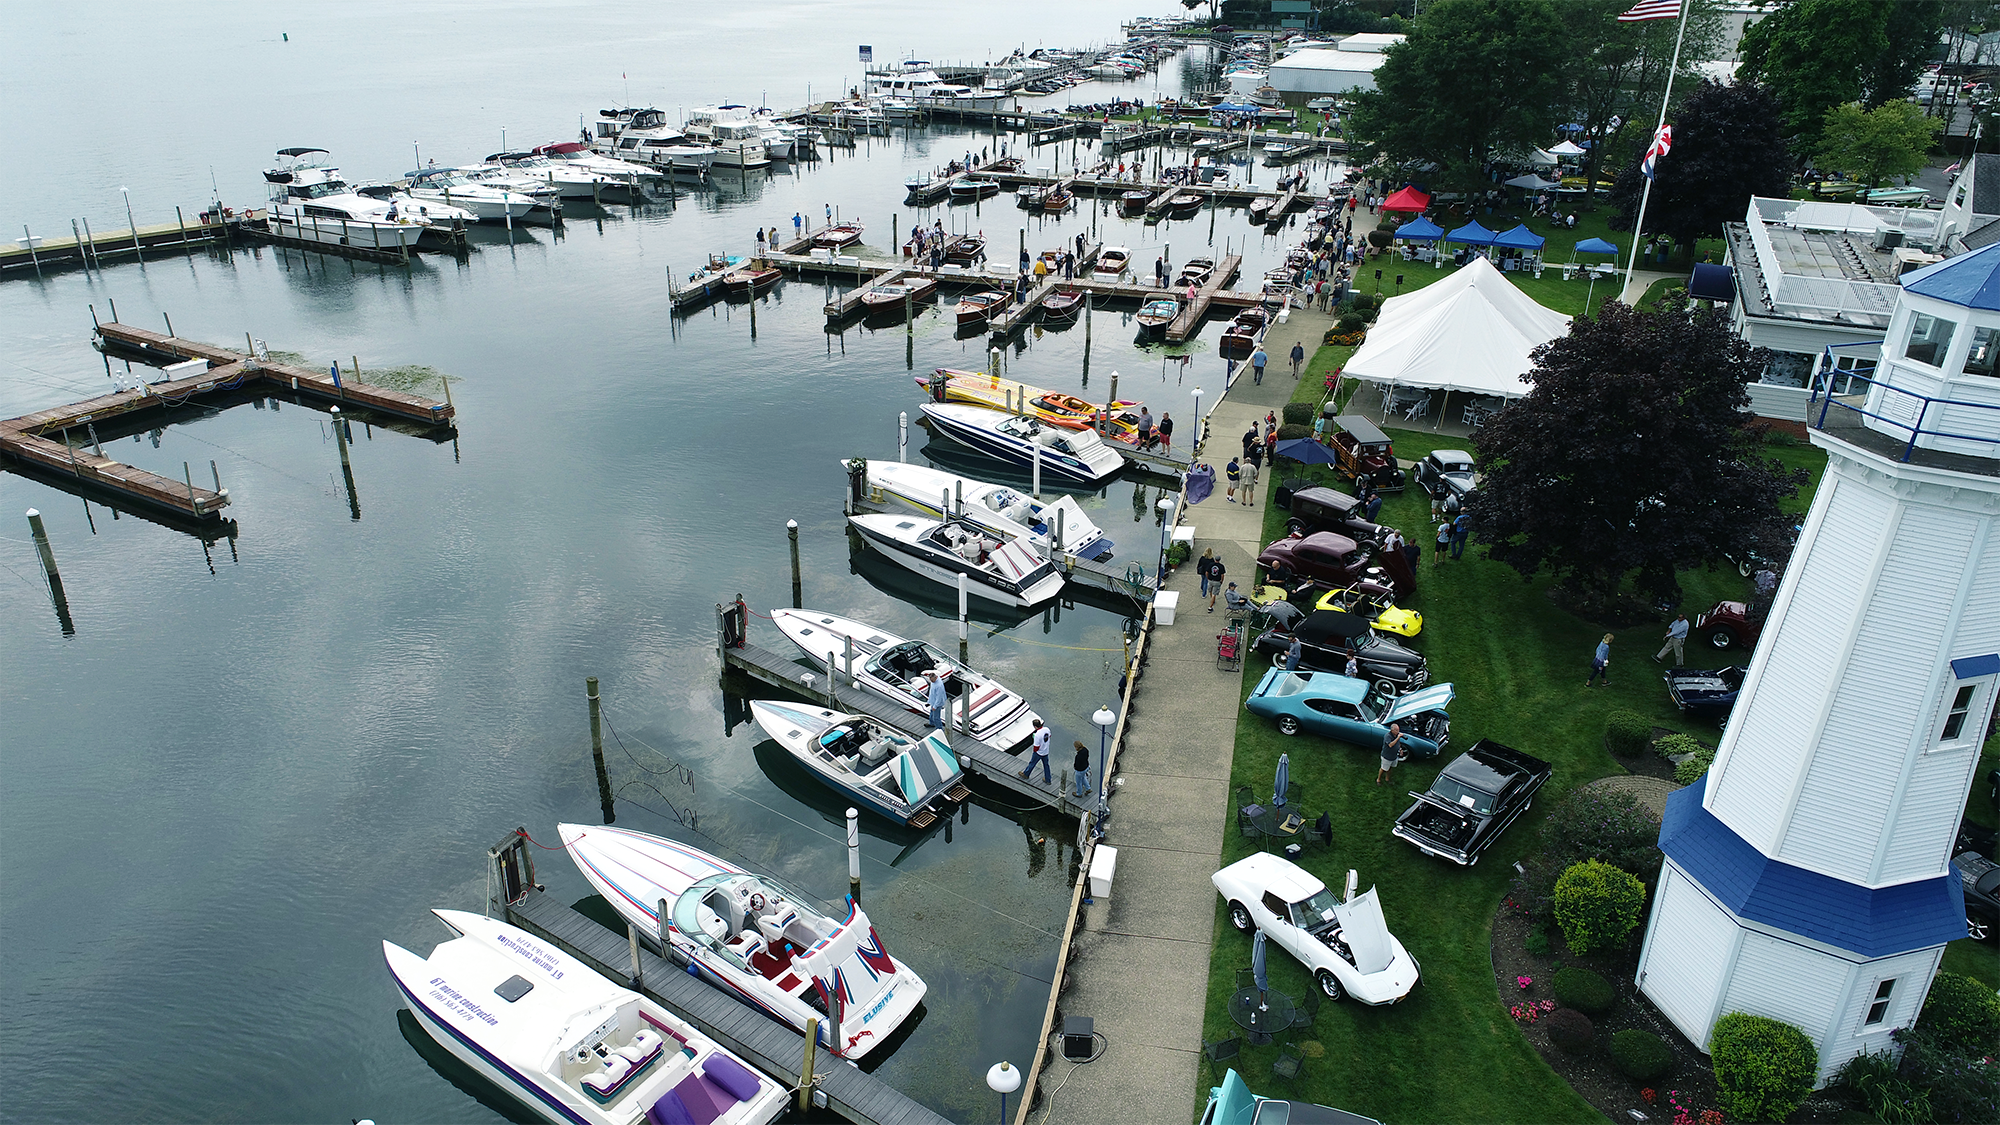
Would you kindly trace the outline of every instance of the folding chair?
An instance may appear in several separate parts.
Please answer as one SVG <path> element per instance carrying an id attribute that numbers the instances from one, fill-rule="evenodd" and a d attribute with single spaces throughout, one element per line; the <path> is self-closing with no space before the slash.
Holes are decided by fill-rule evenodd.
<path id="1" fill-rule="evenodd" d="M 1272 1073 L 1275 1078 L 1294 1080 L 1300 1076 L 1303 1070 L 1304 1054 L 1298 1045 L 1288 1042 L 1282 1046 L 1279 1056 L 1272 1063 Z"/>
<path id="2" fill-rule="evenodd" d="M 1203 1040 L 1203 1053 L 1205 1061 L 1213 1068 L 1220 1069 L 1223 1064 L 1236 1060 L 1239 1055 L 1241 1043 L 1240 1037 L 1231 1037 L 1217 1041 Z"/>
<path id="3" fill-rule="evenodd" d="M 1325 997 L 1322 989 L 1314 982 L 1295 1011 L 1290 1027 L 1294 1029 L 1311 1028 L 1316 1018 L 1317 1013 Z"/>

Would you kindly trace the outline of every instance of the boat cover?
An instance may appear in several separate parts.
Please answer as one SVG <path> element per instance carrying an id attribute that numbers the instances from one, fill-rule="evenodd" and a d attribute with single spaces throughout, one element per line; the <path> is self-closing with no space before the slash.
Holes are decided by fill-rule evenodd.
<path id="1" fill-rule="evenodd" d="M 898 783 L 909 805 L 919 806 L 932 795 L 954 783 L 963 774 L 960 764 L 939 733 L 931 732 L 913 749 L 899 755 L 894 767 Z"/>
<path id="2" fill-rule="evenodd" d="M 1043 564 L 1043 560 L 1019 539 L 1005 544 L 989 555 L 989 560 L 998 572 L 1014 582 L 1019 583 L 1029 574 Z"/>

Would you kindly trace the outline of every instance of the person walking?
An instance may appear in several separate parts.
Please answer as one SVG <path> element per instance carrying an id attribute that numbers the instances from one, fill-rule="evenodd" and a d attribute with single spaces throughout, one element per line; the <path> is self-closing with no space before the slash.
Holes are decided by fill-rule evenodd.
<path id="1" fill-rule="evenodd" d="M 1086 744 L 1080 740 L 1075 740 L 1074 745 L 1073 771 L 1075 778 L 1075 796 L 1080 799 L 1088 795 L 1090 780 L 1090 755 Z"/>
<path id="2" fill-rule="evenodd" d="M 1295 379 L 1300 377 L 1302 364 L 1305 358 L 1305 352 L 1302 345 L 1302 341 L 1296 341 L 1294 347 L 1290 353 L 1293 374 Z"/>
<path id="3" fill-rule="evenodd" d="M 1254 419 L 1242 439 L 1242 456 L 1246 459 L 1250 457 L 1252 450 L 1260 445 L 1260 433 L 1258 424 Z"/>
<path id="4" fill-rule="evenodd" d="M 1368 498 L 1365 502 L 1364 511 L 1366 519 L 1371 523 L 1376 523 L 1383 501 L 1382 495 L 1378 492 L 1371 490 Z"/>
<path id="5" fill-rule="evenodd" d="M 1452 522 L 1451 551 L 1450 557 L 1455 560 L 1460 559 L 1469 539 L 1471 520 L 1469 512 L 1461 511 Z"/>
<path id="6" fill-rule="evenodd" d="M 1226 475 L 1228 483 L 1227 494 L 1227 502 L 1236 503 L 1236 493 L 1241 480 L 1241 464 L 1237 457 L 1233 456 L 1226 466 Z"/>
<path id="7" fill-rule="evenodd" d="M 1044 774 L 1044 784 L 1053 784 L 1049 753 L 1050 733 L 1041 719 L 1037 718 L 1033 720 L 1032 751 L 1026 766 L 1019 775 L 1024 779 L 1031 779 L 1031 773 L 1037 763 L 1041 764 Z"/>
<path id="8" fill-rule="evenodd" d="M 1286 671 L 1297 671 L 1302 658 L 1302 643 L 1295 635 L 1290 642 L 1286 651 L 1285 662 Z"/>
<path id="9" fill-rule="evenodd" d="M 1213 612 L 1215 602 L 1224 587 L 1226 578 L 1226 566 L 1219 558 L 1214 556 L 1211 548 L 1206 558 L 1208 573 L 1208 580 L 1203 590 L 1209 600 L 1208 611 Z"/>
<path id="10" fill-rule="evenodd" d="M 1385 735 L 1381 752 L 1376 784 L 1380 784 L 1389 776 L 1389 771 L 1396 767 L 1407 755 L 1399 722 L 1391 722 Z"/>
<path id="11" fill-rule="evenodd" d="M 1346 661 L 1344 673 L 1348 678 L 1359 679 L 1361 674 L 1358 652 L 1351 643 L 1346 654 Z"/>
<path id="12" fill-rule="evenodd" d="M 1680 668 L 1684 659 L 1684 645 L 1689 632 L 1689 624 L 1685 613 L 1677 615 L 1665 632 L 1665 642 L 1659 652 L 1652 658 L 1657 662 L 1661 662 L 1670 649 L 1673 654 L 1673 665 Z"/>
<path id="13" fill-rule="evenodd" d="M 1253 367 L 1255 385 L 1261 385 L 1262 380 L 1269 357 L 1260 344 L 1250 359 Z"/>
<path id="14" fill-rule="evenodd" d="M 1585 683 L 1587 689 L 1601 676 L 1605 686 L 1609 686 L 1608 673 L 1608 666 L 1610 659 L 1610 646 L 1614 638 L 1613 634 L 1606 632 L 1594 651 L 1590 674 Z"/>
<path id="15" fill-rule="evenodd" d="M 1445 561 L 1452 537 L 1450 522 L 1439 522 L 1436 535 L 1433 563 L 1433 567 L 1440 565 Z"/>
<path id="16" fill-rule="evenodd" d="M 949 698 L 945 683 L 945 675 L 941 672 L 933 672 L 928 675 L 927 701 L 929 709 L 929 722 L 933 729 L 946 729 L 946 711 L 949 705 Z"/>
<path id="17" fill-rule="evenodd" d="M 1261 467 L 1262 446 L 1254 446 L 1251 455 L 1242 466 L 1243 490 L 1243 504 L 1252 506 L 1255 502 L 1255 492 Z"/>
<path id="18" fill-rule="evenodd" d="M 1204 598 L 1211 597 L 1214 578 L 1211 569 L 1219 564 L 1212 547 L 1206 549 L 1202 558 L 1197 561 L 1196 572 L 1200 581 L 1200 596 Z"/>

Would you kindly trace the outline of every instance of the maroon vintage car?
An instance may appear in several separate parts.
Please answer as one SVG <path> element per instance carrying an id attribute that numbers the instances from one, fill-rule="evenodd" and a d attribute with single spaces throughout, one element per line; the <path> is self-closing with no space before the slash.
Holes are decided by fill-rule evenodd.
<path id="1" fill-rule="evenodd" d="M 1761 633 L 1764 617 L 1762 613 L 1755 612 L 1750 604 L 1739 601 L 1721 601 L 1697 618 L 1693 632 L 1693 639 L 1717 650 L 1725 650 L 1735 646 L 1753 650 Z"/>
<path id="2" fill-rule="evenodd" d="M 1284 579 L 1285 573 L 1332 587 L 1347 587 L 1365 579 L 1384 582 L 1394 590 L 1398 599 L 1408 597 L 1415 590 L 1415 575 L 1407 557 L 1391 553 L 1373 556 L 1368 548 L 1347 536 L 1324 530 L 1301 537 L 1290 537 L 1271 544 L 1258 556 L 1257 563 L 1279 585 L 1292 585 Z"/>

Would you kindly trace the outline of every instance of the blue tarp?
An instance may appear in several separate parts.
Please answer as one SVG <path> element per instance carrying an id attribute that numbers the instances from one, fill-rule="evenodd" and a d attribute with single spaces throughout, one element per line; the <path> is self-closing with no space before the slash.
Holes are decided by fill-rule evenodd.
<path id="1" fill-rule="evenodd" d="M 1598 253 L 1615 255 L 1620 252 L 1616 246 L 1603 239 L 1595 237 L 1576 242 L 1574 249 L 1580 253 Z"/>
<path id="2" fill-rule="evenodd" d="M 1328 446 L 1309 438 L 1296 438 L 1278 442 L 1274 450 L 1277 456 L 1309 464 L 1332 464 L 1336 462 L 1335 454 Z"/>
<path id="3" fill-rule="evenodd" d="M 1475 220 L 1444 235 L 1444 241 L 1474 246 L 1485 246 L 1494 244 L 1494 232 L 1486 228 Z"/>
<path id="4" fill-rule="evenodd" d="M 1229 113 L 1245 115 L 1257 115 L 1263 108 L 1255 104 L 1245 103 L 1228 103 L 1224 102 L 1211 106 L 1208 110 L 1209 114 Z"/>
<path id="5" fill-rule="evenodd" d="M 1443 229 L 1425 217 L 1420 216 L 1397 228 L 1393 234 L 1396 239 L 1415 242 L 1428 242 L 1435 241 L 1444 235 Z"/>
<path id="6" fill-rule="evenodd" d="M 1546 240 L 1522 224 L 1493 237 L 1492 245 L 1501 247 L 1539 251 L 1543 248 Z"/>

